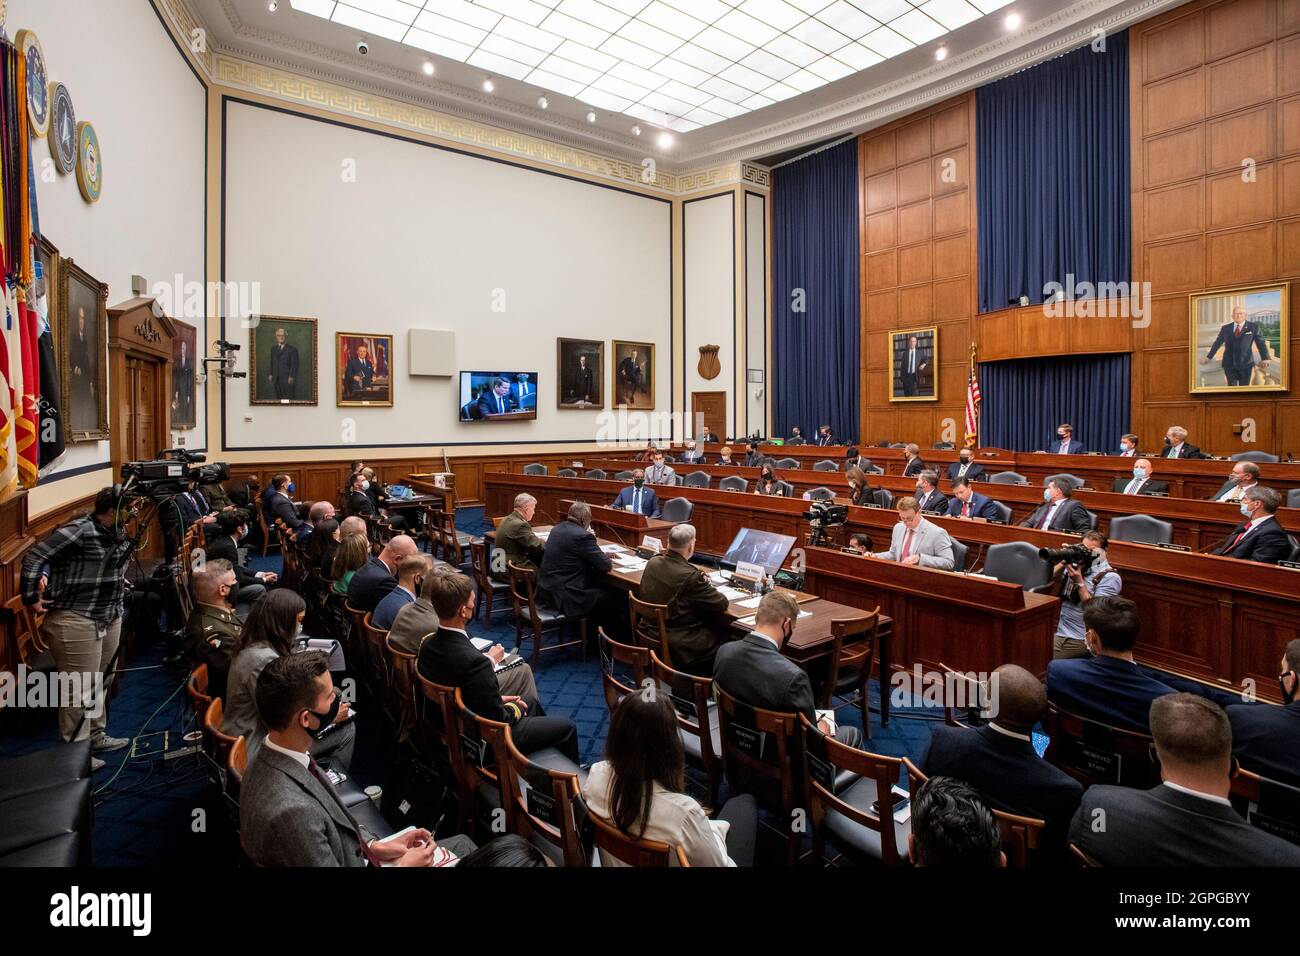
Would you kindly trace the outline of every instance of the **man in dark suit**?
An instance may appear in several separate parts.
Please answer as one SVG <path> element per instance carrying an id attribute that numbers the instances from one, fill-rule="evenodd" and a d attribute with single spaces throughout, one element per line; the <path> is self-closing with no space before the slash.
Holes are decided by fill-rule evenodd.
<path id="1" fill-rule="evenodd" d="M 1237 461 L 1233 465 L 1230 477 L 1225 482 L 1209 499 L 1218 502 L 1239 503 L 1245 492 L 1258 484 L 1260 469 L 1257 463 L 1246 461 Z"/>
<path id="2" fill-rule="evenodd" d="M 1074 455 L 1083 453 L 1084 449 L 1082 443 L 1074 439 L 1072 426 L 1068 424 L 1063 424 L 1058 427 L 1056 441 L 1051 444 L 1047 450 L 1049 453 Z"/>
<path id="3" fill-rule="evenodd" d="M 816 445 L 822 447 L 834 445 L 835 442 L 829 425 L 824 424 L 819 427 L 816 443 Z"/>
<path id="4" fill-rule="evenodd" d="M 786 444 L 792 446 L 801 446 L 806 444 L 806 441 L 802 434 L 802 430 L 800 426 L 796 425 L 791 427 L 791 436 L 786 440 Z"/>
<path id="5" fill-rule="evenodd" d="M 296 532 L 306 523 L 298 515 L 291 496 L 295 489 L 287 474 L 273 476 L 270 492 L 264 496 L 263 507 L 268 526 L 274 528 L 277 517 L 288 527 Z"/>
<path id="6" fill-rule="evenodd" d="M 974 461 L 974 453 L 972 449 L 964 448 L 959 453 L 959 460 L 949 465 L 947 471 L 947 477 L 951 481 L 957 478 L 965 478 L 971 481 L 977 481 L 982 479 L 985 473 L 984 465 Z"/>
<path id="7" fill-rule="evenodd" d="M 745 459 L 743 465 L 747 467 L 760 467 L 766 459 L 760 449 L 760 443 L 756 440 L 751 440 L 748 444 L 748 451 Z"/>
<path id="8" fill-rule="evenodd" d="M 722 439 L 714 433 L 709 426 L 704 426 L 703 433 L 700 441 L 705 444 L 715 444 L 720 443 Z"/>
<path id="9" fill-rule="evenodd" d="M 680 457 L 681 464 L 703 464 L 705 459 L 702 451 L 697 447 L 697 443 L 691 439 L 685 440 L 683 451 Z"/>
<path id="10" fill-rule="evenodd" d="M 503 376 L 494 378 L 490 388 L 485 390 L 480 394 L 477 404 L 481 417 L 487 417 L 517 411 L 517 407 L 510 392 L 511 385 L 508 379 Z"/>
<path id="11" fill-rule="evenodd" d="M 917 477 L 916 496 L 918 504 L 922 512 L 936 514 L 946 514 L 948 509 L 948 499 L 938 488 L 938 475 L 935 470 L 927 468 L 920 471 Z"/>
<path id="12" fill-rule="evenodd" d="M 1258 866 L 1300 866 L 1300 847 L 1248 824 L 1229 803 L 1232 731 L 1228 717 L 1218 705 L 1194 694 L 1178 693 L 1159 698 L 1150 705 L 1149 722 L 1163 783 L 1149 790 L 1099 785 L 1088 788 L 1071 825 L 1070 838 L 1085 854 L 1105 866 L 1157 867 Z"/>
<path id="13" fill-rule="evenodd" d="M 348 586 L 347 603 L 357 610 L 364 612 L 373 612 L 382 599 L 397 586 L 396 572 L 403 559 L 419 554 L 418 547 L 412 538 L 404 534 L 395 534 L 383 548 L 378 556 L 372 556 L 369 561 L 355 572 Z"/>
<path id="14" fill-rule="evenodd" d="M 340 703 L 323 653 L 305 652 L 278 656 L 264 667 L 257 679 L 255 694 L 257 711 L 269 731 L 256 759 L 249 766 L 240 791 L 240 842 L 246 855 L 257 866 L 359 867 L 389 863 L 411 867 L 426 867 L 447 859 L 426 829 L 414 829 L 390 840 L 378 840 L 385 834 L 371 832 L 339 799 L 332 784 L 308 752 L 318 729 L 328 726 Z M 442 848 L 456 858 L 474 850 L 474 843 L 458 835 L 442 840 Z M 372 809 L 363 803 L 356 813 Z"/>
<path id="15" fill-rule="evenodd" d="M 633 348 L 628 355 L 620 361 L 618 368 L 619 398 L 621 404 L 633 405 L 636 401 L 636 394 L 645 387 L 643 372 L 643 366 L 639 358 L 638 350 Z"/>
<path id="16" fill-rule="evenodd" d="M 596 626 L 603 626 L 612 637 L 628 630 L 626 598 L 610 589 L 603 578 L 612 570 L 612 562 L 601 549 L 591 528 L 591 508 L 583 502 L 575 502 L 568 510 L 566 519 L 555 526 L 549 534 L 538 574 L 538 582 L 545 603 L 571 618 L 589 617 L 592 622 L 590 630 L 593 634 Z"/>
<path id="17" fill-rule="evenodd" d="M 1082 504 L 1072 498 L 1073 486 L 1067 479 L 1052 478 L 1044 488 L 1044 504 L 1038 507 L 1030 516 L 1019 523 L 1019 526 L 1081 534 L 1091 528 L 1090 514 Z"/>
<path id="18" fill-rule="evenodd" d="M 921 473 L 926 467 L 926 466 L 920 455 L 920 446 L 914 443 L 908 443 L 904 449 L 905 465 L 903 473 L 903 477 L 915 477 Z"/>
<path id="19" fill-rule="evenodd" d="M 1008 664 L 995 669 L 990 685 L 990 696 L 996 694 L 997 712 L 992 721 L 973 730 L 939 725 L 934 728 L 927 751 L 920 760 L 920 769 L 929 776 L 949 776 L 965 781 L 981 793 L 996 810 L 1045 819 L 1048 843 L 1063 852 L 1070 823 L 1082 797 L 1083 787 L 1069 775 L 1039 757 L 1032 744 L 1032 729 L 1046 712 L 1047 694 L 1041 682 L 1025 668 Z"/>
<path id="20" fill-rule="evenodd" d="M 661 511 L 659 501 L 653 489 L 646 484 L 644 470 L 639 468 L 634 470 L 632 484 L 620 490 L 611 507 L 623 510 L 629 510 L 650 517 L 659 517 Z"/>
<path id="21" fill-rule="evenodd" d="M 253 604 L 264 595 L 269 584 L 274 584 L 279 577 L 272 571 L 252 572 L 239 559 L 238 542 L 247 536 L 249 520 L 248 512 L 242 509 L 232 509 L 219 514 L 217 520 L 218 533 L 205 546 L 205 560 L 223 559 L 229 561 L 236 576 L 237 591 L 234 597 L 234 605 Z"/>
<path id="22" fill-rule="evenodd" d="M 358 344 L 353 355 L 347 362 L 344 373 L 343 388 L 344 398 L 362 398 L 371 385 L 375 371 L 374 364 L 369 355 L 368 345 Z"/>
<path id="23" fill-rule="evenodd" d="M 947 514 L 951 517 L 974 519 L 979 518 L 992 521 L 1000 521 L 1002 517 L 990 498 L 973 491 L 969 478 L 957 478 L 952 481 L 953 496 L 948 502 Z"/>
<path id="24" fill-rule="evenodd" d="M 1262 703 L 1238 704 L 1226 707 L 1226 712 L 1232 727 L 1233 751 L 1243 768 L 1267 778 L 1293 786 L 1300 787 L 1300 717 L 1300 638 L 1287 643 L 1282 659 L 1279 683 L 1284 702 L 1281 707 Z"/>
<path id="25" fill-rule="evenodd" d="M 1270 350 L 1256 323 L 1247 321 L 1246 310 L 1240 305 L 1233 307 L 1231 322 L 1222 326 L 1208 353 L 1199 362 L 1204 366 L 1214 359 L 1219 350 L 1223 349 L 1222 367 L 1228 386 L 1250 386 L 1253 368 L 1262 367 L 1272 358 Z M 1258 363 L 1252 355 L 1252 350 L 1258 354 Z"/>
<path id="26" fill-rule="evenodd" d="M 69 343 L 69 369 L 71 381 L 69 387 L 76 413 L 71 422 L 72 426 L 93 428 L 97 425 L 96 394 L 97 387 L 96 366 L 97 358 L 93 332 L 88 327 L 84 308 L 79 307 L 77 311 L 77 327 Z"/>
<path id="27" fill-rule="evenodd" d="M 752 707 L 787 713 L 802 713 L 825 734 L 848 746 L 859 747 L 862 740 L 861 730 L 851 726 L 837 726 L 830 714 L 817 715 L 811 683 L 806 672 L 782 654 L 782 649 L 793 634 L 799 614 L 798 604 L 787 592 L 771 591 L 760 600 L 754 630 L 742 640 L 726 643 L 717 649 L 713 676 L 716 684 L 737 700 Z"/>
<path id="28" fill-rule="evenodd" d="M 1134 495 L 1168 495 L 1169 487 L 1166 482 L 1156 481 L 1151 478 L 1153 471 L 1152 462 L 1148 459 L 1143 458 L 1135 461 L 1132 478 L 1118 478 L 1113 481 L 1112 492 Z"/>
<path id="29" fill-rule="evenodd" d="M 195 422 L 195 371 L 192 357 L 188 353 L 188 343 L 182 338 L 179 343 L 180 355 L 173 369 L 172 381 L 173 387 L 172 408 L 177 422 Z"/>
<path id="30" fill-rule="evenodd" d="M 533 388 L 527 373 L 517 373 L 516 381 L 511 388 L 511 398 L 519 409 L 536 409 L 537 399 L 537 390 Z"/>
<path id="31" fill-rule="evenodd" d="M 1171 426 L 1167 431 L 1160 457 L 1179 459 L 1200 459 L 1208 457 L 1198 447 L 1187 442 L 1188 431 L 1180 426 Z"/>
<path id="32" fill-rule="evenodd" d="M 1292 544 L 1286 531 L 1276 519 L 1275 514 L 1281 503 L 1281 496 L 1275 489 L 1257 485 L 1244 493 L 1239 507 L 1244 519 L 1211 553 L 1224 556 L 1270 564 L 1275 564 L 1289 556 L 1292 550 Z"/>
<path id="33" fill-rule="evenodd" d="M 396 576 L 398 585 L 381 599 L 372 614 L 372 624 L 375 628 L 386 631 L 390 630 L 398 614 L 409 604 L 414 603 L 423 583 L 424 577 L 431 572 L 432 562 L 429 556 L 419 553 L 403 558 L 398 564 Z"/>
<path id="34" fill-rule="evenodd" d="M 495 546 L 492 553 L 491 567 L 493 575 L 504 581 L 508 579 L 507 561 L 521 567 L 535 570 L 543 555 L 545 545 L 533 530 L 531 523 L 536 511 L 537 500 L 526 492 L 516 495 L 513 511 L 503 519 L 495 534 Z M 501 555 L 499 559 L 497 554 L 499 548 Z"/>
<path id="35" fill-rule="evenodd" d="M 1152 700 L 1174 692 L 1173 688 L 1155 679 L 1137 665 L 1132 650 L 1139 636 L 1140 622 L 1134 602 L 1116 595 L 1092 598 L 1084 608 L 1085 643 L 1092 657 L 1052 660 L 1047 666 L 1047 694 L 1050 701 L 1067 711 L 1097 722 L 1144 733 L 1148 732 L 1147 719 Z"/>
<path id="36" fill-rule="evenodd" d="M 551 746 L 557 748 L 576 766 L 579 759 L 577 730 L 567 718 L 546 716 L 539 701 L 530 702 L 519 696 L 503 696 L 492 662 L 474 646 L 465 630 L 474 617 L 475 589 L 472 579 L 458 572 L 444 571 L 431 576 L 430 600 L 439 620 L 438 630 L 421 644 L 417 659 L 417 668 L 420 675 L 433 683 L 459 688 L 468 709 L 479 716 L 509 724 L 514 744 L 526 755 Z"/>
<path id="37" fill-rule="evenodd" d="M 667 551 L 651 558 L 643 571 L 638 596 L 643 601 L 667 606 L 667 635 L 672 667 L 699 676 L 710 676 L 713 672 L 714 654 L 718 646 L 726 639 L 729 622 L 726 615 L 729 600 L 707 580 L 700 568 L 690 563 L 696 547 L 696 530 L 691 524 L 679 524 L 670 531 Z"/>
<path id="38" fill-rule="evenodd" d="M 358 471 L 350 476 L 347 503 L 347 510 L 349 515 L 378 517 L 378 511 L 372 498 L 368 493 L 368 481 L 362 472 Z"/>
<path id="39" fill-rule="evenodd" d="M 929 366 L 929 351 L 919 348 L 919 341 L 917 335 L 909 335 L 907 342 L 907 349 L 900 355 L 898 370 L 899 379 L 903 387 L 903 396 L 908 397 L 917 397 L 920 393 L 919 381 L 921 373 Z"/>
<path id="40" fill-rule="evenodd" d="M 594 375 L 585 354 L 580 354 L 577 367 L 573 369 L 571 376 L 569 400 L 572 403 L 593 403 L 596 392 Z"/>
<path id="41" fill-rule="evenodd" d="M 298 398 L 296 387 L 299 375 L 299 353 L 296 347 L 287 343 L 287 332 L 283 327 L 275 330 L 275 344 L 271 350 L 268 372 L 268 380 L 274 398 L 292 400 Z"/>
<path id="42" fill-rule="evenodd" d="M 1138 436 L 1134 434 L 1126 434 L 1121 437 L 1119 456 L 1129 458 L 1138 457 L 1140 453 L 1138 447 Z"/>

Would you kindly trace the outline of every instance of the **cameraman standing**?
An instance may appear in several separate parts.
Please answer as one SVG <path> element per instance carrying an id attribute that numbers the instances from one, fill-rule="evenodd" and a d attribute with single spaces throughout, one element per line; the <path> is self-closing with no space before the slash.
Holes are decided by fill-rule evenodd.
<path id="1" fill-rule="evenodd" d="M 1099 531 L 1088 531 L 1082 535 L 1081 545 L 1093 552 L 1094 558 L 1085 576 L 1080 564 L 1063 561 L 1056 564 L 1053 570 L 1054 583 L 1060 590 L 1061 609 L 1054 644 L 1054 659 L 1080 658 L 1089 656 L 1084 640 L 1083 606 L 1095 597 L 1120 595 L 1122 587 L 1122 578 L 1108 563 L 1106 549 L 1108 545 L 1108 538 Z"/>
<path id="2" fill-rule="evenodd" d="M 135 544 L 116 527 L 117 495 L 111 486 L 98 492 L 92 513 L 61 526 L 27 552 L 23 561 L 20 587 L 23 603 L 47 614 L 41 628 L 60 675 L 80 674 L 82 682 L 82 701 L 59 701 L 59 732 L 65 741 L 84 739 L 89 734 L 93 753 L 113 751 L 128 746 L 129 740 L 106 735 L 106 696 L 103 678 L 118 648 L 122 621 L 125 567 Z M 91 761 L 95 769 L 103 765 L 98 759 Z"/>

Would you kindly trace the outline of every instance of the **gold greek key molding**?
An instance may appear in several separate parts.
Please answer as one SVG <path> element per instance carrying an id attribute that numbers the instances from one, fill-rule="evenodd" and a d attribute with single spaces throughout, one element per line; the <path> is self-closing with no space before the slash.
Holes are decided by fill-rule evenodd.
<path id="1" fill-rule="evenodd" d="M 171 23 L 176 40 L 194 56 L 210 80 L 213 76 L 215 56 L 207 30 L 194 16 L 185 0 L 155 0 Z M 196 43 L 196 37 L 201 37 L 202 43 Z"/>

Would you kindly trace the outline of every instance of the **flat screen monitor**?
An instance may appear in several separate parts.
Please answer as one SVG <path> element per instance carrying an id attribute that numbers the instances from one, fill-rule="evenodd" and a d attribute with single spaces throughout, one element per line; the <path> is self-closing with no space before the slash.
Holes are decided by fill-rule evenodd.
<path id="1" fill-rule="evenodd" d="M 764 568 L 765 573 L 770 576 L 776 573 L 784 563 L 795 543 L 795 537 L 776 533 L 744 528 L 739 531 L 728 548 L 722 562 L 734 568 L 740 561 L 756 564 Z"/>
<path id="2" fill-rule="evenodd" d="M 537 419 L 538 372 L 501 372 L 461 371 L 460 376 L 459 402 L 461 422 L 504 422 Z"/>

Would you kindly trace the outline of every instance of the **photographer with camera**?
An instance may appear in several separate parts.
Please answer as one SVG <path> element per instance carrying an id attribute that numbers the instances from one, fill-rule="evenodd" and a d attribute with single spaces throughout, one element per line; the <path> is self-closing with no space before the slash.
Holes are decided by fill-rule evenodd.
<path id="1" fill-rule="evenodd" d="M 1054 659 L 1087 658 L 1089 654 L 1084 642 L 1086 630 L 1083 619 L 1083 606 L 1095 597 L 1118 596 L 1122 589 L 1122 577 L 1108 564 L 1107 555 L 1108 538 L 1100 532 L 1088 531 L 1082 537 L 1081 542 L 1058 550 L 1040 549 L 1040 556 L 1054 562 L 1052 592 L 1060 597 L 1061 609 L 1054 644 Z"/>
<path id="2" fill-rule="evenodd" d="M 28 551 L 23 560 L 20 586 L 23 603 L 47 614 L 41 628 L 59 673 L 83 675 L 82 701 L 59 701 L 59 731 L 65 742 L 90 738 L 93 753 L 115 751 L 128 745 L 129 740 L 106 735 L 106 697 L 103 674 L 110 669 L 118 648 L 122 623 L 125 569 L 135 544 L 118 526 L 118 492 L 107 486 L 96 495 L 93 512 L 59 527 Z M 104 763 L 94 757 L 95 769 Z"/>

